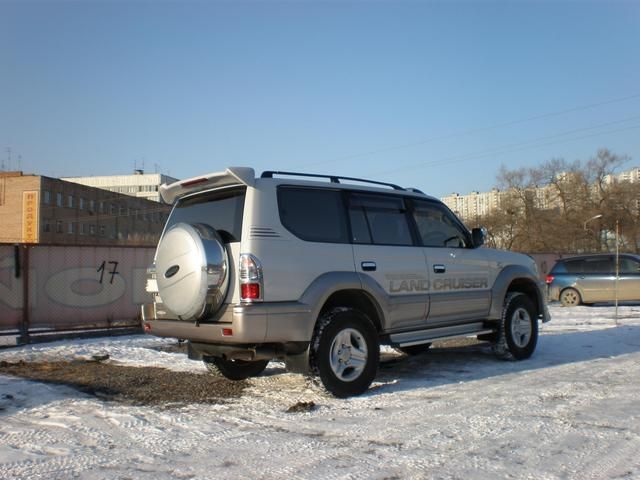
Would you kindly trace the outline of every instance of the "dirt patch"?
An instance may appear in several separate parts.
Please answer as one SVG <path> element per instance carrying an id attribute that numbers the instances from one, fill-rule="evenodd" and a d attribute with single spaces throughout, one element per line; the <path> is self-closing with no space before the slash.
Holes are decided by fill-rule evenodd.
<path id="1" fill-rule="evenodd" d="M 70 386 L 82 392 L 108 400 L 136 404 L 207 403 L 223 403 L 231 399 L 239 397 L 247 386 L 247 382 L 234 382 L 204 374 L 177 372 L 155 367 L 132 367 L 112 364 L 107 362 L 85 361 L 74 361 L 70 362 L 58 361 L 59 362 L 14 363 L 0 362 L 0 373 L 11 375 L 33 380 Z"/>

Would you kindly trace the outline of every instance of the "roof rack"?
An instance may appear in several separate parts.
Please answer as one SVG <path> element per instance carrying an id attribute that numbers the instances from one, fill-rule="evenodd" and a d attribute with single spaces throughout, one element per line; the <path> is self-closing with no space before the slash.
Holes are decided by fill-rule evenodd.
<path id="1" fill-rule="evenodd" d="M 314 174 L 282 171 L 266 171 L 262 173 L 261 178 L 273 178 L 274 175 L 299 176 L 303 177 L 320 178 L 329 179 L 331 183 L 341 183 L 340 180 L 353 181 L 367 183 L 389 187 L 395 190 L 400 190 L 405 191 L 404 188 L 394 184 L 385 182 L 374 181 L 360 178 L 329 175 Z"/>

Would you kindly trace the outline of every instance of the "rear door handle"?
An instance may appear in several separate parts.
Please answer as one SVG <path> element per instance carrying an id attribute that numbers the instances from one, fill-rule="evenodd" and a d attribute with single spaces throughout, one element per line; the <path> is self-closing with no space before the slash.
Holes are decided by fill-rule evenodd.
<path id="1" fill-rule="evenodd" d="M 445 265 L 439 264 L 434 264 L 433 266 L 433 270 L 435 274 L 445 273 L 446 271 Z"/>
<path id="2" fill-rule="evenodd" d="M 377 267 L 376 263 L 371 261 L 365 261 L 361 262 L 362 271 L 376 271 Z"/>

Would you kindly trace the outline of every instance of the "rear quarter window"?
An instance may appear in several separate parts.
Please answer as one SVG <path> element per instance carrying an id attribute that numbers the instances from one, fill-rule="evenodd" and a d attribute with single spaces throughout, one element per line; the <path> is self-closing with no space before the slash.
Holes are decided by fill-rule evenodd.
<path id="1" fill-rule="evenodd" d="M 550 274 L 555 274 L 568 273 L 566 266 L 564 262 L 559 262 L 554 265 L 554 266 L 550 272 Z"/>
<path id="2" fill-rule="evenodd" d="M 314 242 L 337 243 L 349 243 L 345 209 L 341 191 L 335 190 L 286 186 L 279 186 L 278 191 L 278 204 L 280 219 L 283 226 L 300 239 Z"/>

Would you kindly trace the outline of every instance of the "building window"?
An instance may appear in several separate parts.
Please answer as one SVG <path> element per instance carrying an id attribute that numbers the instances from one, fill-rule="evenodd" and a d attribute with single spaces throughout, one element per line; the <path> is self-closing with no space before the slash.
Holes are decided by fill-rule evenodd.
<path id="1" fill-rule="evenodd" d="M 94 200 L 90 200 L 89 203 L 89 209 L 92 213 L 95 209 L 95 202 Z"/>
<path id="2" fill-rule="evenodd" d="M 51 230 L 51 226 L 49 222 L 45 222 L 43 226 L 43 230 L 45 233 L 49 233 Z"/>
<path id="3" fill-rule="evenodd" d="M 100 225 L 99 228 L 99 235 L 102 237 L 104 237 L 106 232 L 105 226 L 104 225 Z"/>
<path id="4" fill-rule="evenodd" d="M 85 223 L 81 223 L 80 226 L 80 235 L 86 235 L 86 225 Z"/>
<path id="5" fill-rule="evenodd" d="M 126 211 L 125 207 L 121 206 L 120 205 L 119 211 L 119 215 L 122 217 L 126 215 Z"/>
<path id="6" fill-rule="evenodd" d="M 56 223 L 56 233 L 63 233 L 63 230 L 64 226 L 63 221 L 59 220 Z"/>
<path id="7" fill-rule="evenodd" d="M 51 200 L 51 195 L 50 191 L 46 191 L 46 189 L 43 193 L 43 200 L 44 204 L 50 204 Z"/>
<path id="8" fill-rule="evenodd" d="M 85 208 L 85 199 L 82 197 L 80 197 L 79 200 L 79 208 L 80 210 L 84 210 Z"/>
<path id="9" fill-rule="evenodd" d="M 91 236 L 95 236 L 96 232 L 96 225 L 92 224 L 90 225 L 89 226 L 89 233 Z"/>
<path id="10" fill-rule="evenodd" d="M 74 222 L 69 222 L 68 225 L 67 233 L 69 234 L 73 234 L 75 230 L 74 226 Z"/>
<path id="11" fill-rule="evenodd" d="M 116 205 L 112 204 L 111 203 L 110 210 L 110 214 L 113 216 L 115 216 L 117 212 L 117 210 Z"/>
<path id="12" fill-rule="evenodd" d="M 101 201 L 99 203 L 99 213 L 103 214 L 104 212 L 105 214 L 105 208 L 104 203 L 105 202 Z"/>
<path id="13" fill-rule="evenodd" d="M 73 195 L 69 194 L 67 200 L 67 207 L 72 208 L 74 207 L 74 199 Z"/>
<path id="14" fill-rule="evenodd" d="M 57 194 L 56 192 L 56 204 L 58 207 L 62 207 L 63 205 L 63 197 L 62 193 L 58 192 Z"/>

